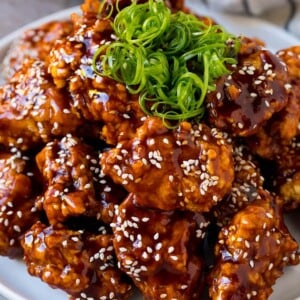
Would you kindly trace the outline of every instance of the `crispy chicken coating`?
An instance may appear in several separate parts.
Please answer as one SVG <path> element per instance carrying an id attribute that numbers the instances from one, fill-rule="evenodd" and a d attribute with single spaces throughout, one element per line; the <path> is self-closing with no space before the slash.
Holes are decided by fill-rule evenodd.
<path id="1" fill-rule="evenodd" d="M 145 116 L 140 107 L 138 101 L 138 95 L 130 95 L 125 86 L 111 79 L 99 76 L 93 69 L 93 57 L 97 49 L 103 44 L 114 39 L 111 23 L 109 19 L 101 19 L 97 18 L 100 1 L 90 1 L 84 4 L 85 10 L 82 17 L 74 17 L 74 21 L 75 31 L 64 41 L 58 41 L 52 49 L 49 68 L 57 88 L 66 87 L 70 93 L 72 100 L 72 106 L 85 120 L 102 122 L 104 126 L 102 130 L 102 138 L 109 144 L 115 145 L 121 139 L 130 138 L 135 132 L 136 128 L 142 124 L 141 118 Z"/>
<path id="2" fill-rule="evenodd" d="M 120 142 L 116 147 L 103 153 L 101 160 L 104 174 L 111 176 L 115 183 L 123 185 L 128 191 L 137 195 L 137 203 L 142 206 L 167 210 L 181 209 L 201 212 L 208 211 L 222 199 L 225 195 L 230 193 L 232 183 L 234 175 L 232 153 L 232 148 L 227 143 L 225 138 L 215 129 L 211 129 L 204 124 L 194 126 L 184 121 L 176 130 L 168 130 L 160 119 L 152 117 L 146 120 L 142 126 L 138 128 L 136 136 L 130 140 Z"/>
<path id="3" fill-rule="evenodd" d="M 256 162 L 246 146 L 236 142 L 233 142 L 233 155 L 235 175 L 230 194 L 225 197 L 221 202 L 212 209 L 212 213 L 217 224 L 221 227 L 228 224 L 228 223 L 234 215 L 248 204 L 248 203 L 260 198 L 259 190 L 263 189 L 264 178 L 261 174 L 258 163 Z"/>
<path id="4" fill-rule="evenodd" d="M 300 52 L 300 46 L 298 45 L 299 46 L 294 46 L 284 49 L 281 50 L 277 53 L 280 58 L 286 63 L 288 70 L 289 75 L 292 80 L 300 80 L 300 56 L 299 58 Z"/>
<path id="5" fill-rule="evenodd" d="M 1 66 L 1 71 L 4 77 L 8 79 L 18 70 L 22 67 L 24 60 L 31 58 L 38 59 L 44 62 L 47 67 L 49 59 L 49 54 L 54 44 L 57 40 L 62 39 L 71 33 L 73 29 L 73 25 L 70 19 L 65 21 L 51 21 L 44 24 L 39 27 L 26 30 L 16 42 L 12 44 Z"/>
<path id="6" fill-rule="evenodd" d="M 277 155 L 276 160 L 276 175 L 274 180 L 274 184 L 275 190 L 283 199 L 284 203 L 286 209 L 294 209 L 300 206 L 300 137 L 292 140 L 291 144 L 287 147 L 282 147 L 281 153 Z"/>
<path id="7" fill-rule="evenodd" d="M 295 137 L 300 134 L 300 74 L 299 70 L 300 62 L 300 47 L 296 46 L 279 51 L 278 55 L 287 66 L 288 74 L 288 80 L 286 86 L 288 90 L 288 104 L 279 112 L 274 114 L 272 118 L 262 127 L 259 130 L 255 135 L 249 138 L 248 143 L 250 146 L 253 153 L 255 153 L 264 158 L 273 160 L 282 152 L 282 148 L 290 144 Z"/>
<path id="8" fill-rule="evenodd" d="M 22 241 L 22 246 L 24 249 L 24 258 L 28 271 L 31 275 L 39 277 L 43 281 L 55 288 L 59 288 L 65 291 L 72 296 L 72 299 L 127 299 L 131 293 L 132 287 L 130 283 L 126 281 L 124 276 L 120 270 L 116 267 L 113 244 L 111 235 L 94 234 L 84 233 L 63 228 L 58 230 L 38 222 L 27 231 Z"/>
<path id="9" fill-rule="evenodd" d="M 24 155 L 19 151 L 14 151 L 18 149 L 13 148 L 11 152 L 1 152 L 0 155 L 0 254 L 12 257 L 19 256 L 22 252 L 20 244 L 20 240 L 25 231 L 31 227 L 34 222 L 38 220 L 38 215 L 35 209 L 34 199 L 36 195 L 36 191 L 34 188 L 34 167 L 30 161 L 29 157 Z"/>
<path id="10" fill-rule="evenodd" d="M 236 66 L 231 67 L 232 74 L 222 76 L 216 83 L 216 90 L 208 94 L 206 98 L 207 108 L 210 122 L 217 127 L 238 136 L 247 136 L 252 135 L 257 132 L 259 128 L 277 112 L 286 106 L 288 99 L 286 88 L 287 80 L 287 69 L 280 58 L 259 45 L 254 46 L 253 43 L 243 39 L 242 44 L 238 57 L 238 61 Z"/>
<path id="11" fill-rule="evenodd" d="M 68 96 L 60 90 L 55 87 L 47 72 L 46 66 L 43 62 L 36 60 L 27 60 L 22 66 L 20 70 L 16 72 L 9 82 L 0 88 L 0 144 L 7 146 L 13 145 L 22 150 L 32 149 L 45 142 L 48 142 L 56 136 L 62 136 L 68 133 L 75 133 L 84 122 L 76 114 L 71 112 L 69 102 Z"/>
<path id="12" fill-rule="evenodd" d="M 272 292 L 272 287 L 277 279 L 283 272 L 284 267 L 291 264 L 295 264 L 299 262 L 299 257 L 296 253 L 298 246 L 296 242 L 292 237 L 284 224 L 282 213 L 280 208 L 273 201 L 271 194 L 264 192 L 259 200 L 250 203 L 242 210 L 235 215 L 229 224 L 221 229 L 218 242 L 215 248 L 215 253 L 217 260 L 215 265 L 210 275 L 211 284 L 210 291 L 210 297 L 213 299 L 258 299 L 262 300 L 268 298 Z"/>
<path id="13" fill-rule="evenodd" d="M 135 285 L 142 291 L 143 295 L 147 300 L 166 299 L 188 300 L 195 299 L 199 299 L 201 294 L 202 276 L 203 278 L 202 269 L 203 263 L 200 256 L 199 246 L 205 234 L 205 228 L 208 224 L 203 215 L 191 212 L 167 211 L 154 210 L 145 208 L 138 205 L 138 196 L 130 194 L 126 200 L 120 205 L 115 221 L 112 225 L 114 233 L 114 245 L 121 269 L 134 280 Z"/>
<path id="14" fill-rule="evenodd" d="M 108 223 L 111 222 L 114 214 L 114 206 L 124 199 L 126 195 L 125 190 L 121 187 L 116 185 L 108 178 L 102 174 L 99 164 L 98 153 L 78 138 L 68 135 L 60 140 L 54 140 L 46 145 L 46 147 L 36 156 L 37 164 L 43 176 L 45 183 L 45 191 L 42 197 L 38 201 L 38 206 L 45 210 L 47 216 L 51 225 L 58 225 L 72 217 L 81 216 L 87 216 L 103 220 Z"/>

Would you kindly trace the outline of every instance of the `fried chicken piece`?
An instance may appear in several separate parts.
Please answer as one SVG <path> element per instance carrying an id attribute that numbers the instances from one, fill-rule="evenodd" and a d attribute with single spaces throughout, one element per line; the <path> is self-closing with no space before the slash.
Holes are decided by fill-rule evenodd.
<path id="1" fill-rule="evenodd" d="M 68 35 L 72 32 L 73 25 L 70 19 L 65 21 L 51 21 L 44 24 L 36 28 L 33 28 L 25 31 L 17 41 L 12 45 L 8 51 L 8 53 L 4 59 L 1 67 L 4 78 L 8 79 L 18 70 L 22 67 L 22 65 L 26 59 L 31 58 L 38 59 L 44 62 L 47 67 L 49 59 L 49 54 L 53 45 L 57 40 L 62 39 Z"/>
<path id="2" fill-rule="evenodd" d="M 162 120 L 152 116 L 138 129 L 135 137 L 130 140 L 120 142 L 116 147 L 103 153 L 101 159 L 104 174 L 109 175 L 115 183 L 123 185 L 129 193 L 134 193 L 138 196 L 136 200 L 138 204 L 142 206 L 167 210 L 181 209 L 202 212 L 207 212 L 223 198 L 226 194 L 230 193 L 232 183 L 234 175 L 232 153 L 232 149 L 220 132 L 203 124 L 193 126 L 187 122 L 183 122 L 176 130 L 170 130 L 165 127 Z"/>
<path id="3" fill-rule="evenodd" d="M 298 135 L 300 135 L 300 75 L 299 69 L 296 68 L 300 66 L 300 47 L 296 46 L 279 51 L 278 55 L 287 66 L 288 74 L 288 80 L 286 86 L 288 89 L 288 104 L 279 112 L 274 114 L 272 118 L 253 136 L 249 138 L 248 143 L 250 146 L 253 153 L 257 154 L 266 159 L 274 160 L 282 151 L 282 148 L 290 144 L 293 139 Z"/>
<path id="4" fill-rule="evenodd" d="M 121 204 L 112 226 L 114 234 L 114 241 L 113 241 L 120 267 L 126 274 L 132 278 L 135 284 L 141 291 L 146 299 L 171 299 L 184 300 L 199 299 L 201 292 L 203 264 L 202 260 L 200 256 L 199 246 L 202 241 L 205 234 L 205 228 L 208 224 L 203 215 L 198 213 L 173 211 L 163 211 L 144 208 L 138 205 L 138 196 L 130 194 L 126 200 Z"/>
<path id="5" fill-rule="evenodd" d="M 27 231 L 22 242 L 22 246 L 24 249 L 24 258 L 29 274 L 39 277 L 43 281 L 52 287 L 62 289 L 72 296 L 72 299 L 127 299 L 131 293 L 132 287 L 125 279 L 121 271 L 117 269 L 111 235 L 91 234 L 78 231 L 69 230 L 65 228 L 56 229 L 38 222 Z"/>
<path id="6" fill-rule="evenodd" d="M 278 51 L 277 55 L 286 63 L 288 70 L 289 75 L 292 80 L 300 80 L 300 59 L 299 54 L 300 56 L 300 45 L 296 46 L 294 46 Z"/>
<path id="7" fill-rule="evenodd" d="M 34 200 L 37 191 L 34 187 L 34 167 L 30 161 L 29 157 L 24 155 L 19 151 L 14 148 L 12 152 L 1 152 L 0 155 L 0 254 L 11 257 L 19 256 L 22 252 L 20 244 L 20 239 L 26 230 L 31 227 L 34 222 L 38 220 L 38 215 L 34 206 Z"/>
<path id="8" fill-rule="evenodd" d="M 211 284 L 210 289 L 210 295 L 211 299 L 258 299 L 262 300 L 268 298 L 272 292 L 272 287 L 277 279 L 283 272 L 283 268 L 288 265 L 299 263 L 299 256 L 296 252 L 298 248 L 297 242 L 293 239 L 285 225 L 280 207 L 275 204 L 270 193 L 264 192 L 259 200 L 250 203 L 242 210 L 235 215 L 229 224 L 221 229 L 218 242 L 215 248 L 215 253 L 217 260 L 215 265 L 210 275 Z"/>
<path id="9" fill-rule="evenodd" d="M 141 118 L 145 117 L 138 102 L 138 95 L 130 95 L 125 86 L 111 79 L 99 76 L 93 69 L 93 57 L 97 49 L 105 42 L 113 40 L 113 30 L 111 26 L 111 20 L 104 18 L 98 18 L 97 14 L 99 10 L 99 1 L 88 1 L 84 4 L 83 17 L 73 16 L 74 28 L 75 26 L 74 34 L 70 35 L 65 41 L 58 41 L 51 51 L 49 69 L 53 77 L 57 88 L 66 87 L 70 93 L 72 100 L 71 104 L 74 111 L 77 111 L 85 120 L 101 122 L 104 124 L 101 136 L 108 144 L 114 145 L 121 139 L 131 138 L 135 132 L 136 128 L 142 124 Z"/>
<path id="10" fill-rule="evenodd" d="M 123 188 L 114 184 L 111 180 L 102 174 L 99 164 L 98 153 L 78 138 L 68 135 L 60 140 L 55 140 L 47 144 L 45 148 L 36 156 L 37 164 L 43 176 L 45 183 L 45 191 L 43 196 L 38 201 L 38 207 L 44 209 L 51 225 L 58 225 L 68 220 L 69 218 L 79 216 L 87 216 L 103 220 L 108 223 L 111 222 L 114 214 L 114 206 L 124 199 L 127 194 Z"/>
<path id="11" fill-rule="evenodd" d="M 22 66 L 20 70 L 16 72 L 9 82 L 0 88 L 0 143 L 9 146 L 13 145 L 23 150 L 31 149 L 51 140 L 54 136 L 62 136 L 68 133 L 72 133 L 76 132 L 84 122 L 78 116 L 70 110 L 69 99 L 67 95 L 55 87 L 47 72 L 46 66 L 43 62 L 36 60 L 27 60 Z"/>
<path id="12" fill-rule="evenodd" d="M 260 198 L 259 192 L 263 187 L 264 179 L 261 173 L 257 162 L 256 162 L 246 146 L 239 143 L 240 142 L 233 141 L 233 155 L 235 176 L 232 185 L 231 193 L 224 198 L 221 202 L 212 209 L 212 213 L 217 224 L 221 227 L 227 225 L 233 216 L 239 211 L 245 207 L 248 203 Z"/>
<path id="13" fill-rule="evenodd" d="M 274 188 L 277 193 L 283 198 L 285 209 L 288 210 L 294 209 L 300 206 L 300 135 L 297 139 L 295 138 L 288 147 L 282 147 L 281 153 L 277 155 L 276 160 L 276 176 L 274 180 Z"/>
<path id="14" fill-rule="evenodd" d="M 277 112 L 284 108 L 288 101 L 288 97 L 286 89 L 286 84 L 288 81 L 287 68 L 279 57 L 259 45 L 255 45 L 247 40 L 242 40 L 242 45 L 237 60 L 237 66 L 229 66 L 232 72 L 231 74 L 222 76 L 216 83 L 216 90 L 208 94 L 206 98 L 207 108 L 210 122 L 216 127 L 229 132 L 237 136 L 247 136 L 252 135 L 257 132 L 259 128 Z"/>

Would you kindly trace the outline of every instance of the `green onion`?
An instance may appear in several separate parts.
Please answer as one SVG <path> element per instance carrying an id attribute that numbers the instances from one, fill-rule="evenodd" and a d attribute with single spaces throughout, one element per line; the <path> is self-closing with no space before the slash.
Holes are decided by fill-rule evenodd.
<path id="1" fill-rule="evenodd" d="M 161 117 L 167 125 L 167 121 L 175 122 L 192 119 L 201 119 L 204 114 L 204 103 L 206 94 L 215 89 L 215 79 L 229 73 L 228 65 L 236 63 L 236 58 L 240 45 L 239 38 L 229 33 L 220 25 L 207 24 L 193 15 L 182 12 L 172 13 L 162 0 L 150 0 L 141 4 L 134 2 L 117 13 L 112 24 L 117 40 L 98 48 L 93 58 L 93 69 L 101 76 L 106 76 L 125 84 L 130 93 L 138 93 L 141 107 L 145 113 Z"/>

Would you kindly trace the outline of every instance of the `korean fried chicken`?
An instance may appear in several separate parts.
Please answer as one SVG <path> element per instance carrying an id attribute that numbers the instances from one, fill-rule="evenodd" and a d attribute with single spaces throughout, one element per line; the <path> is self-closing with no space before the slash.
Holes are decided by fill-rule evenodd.
<path id="1" fill-rule="evenodd" d="M 229 66 L 232 72 L 228 75 L 222 76 L 216 83 L 216 90 L 208 94 L 206 99 L 209 118 L 209 122 L 218 128 L 229 132 L 237 136 L 247 136 L 252 135 L 257 132 L 259 128 L 277 112 L 284 108 L 288 101 L 287 88 L 287 68 L 279 57 L 264 48 L 260 45 L 256 45 L 247 39 L 242 41 L 241 47 L 238 56 L 238 62 L 236 66 Z"/>
<path id="2" fill-rule="evenodd" d="M 296 241 L 292 237 L 284 224 L 281 209 L 274 202 L 273 196 L 267 192 L 261 192 L 261 199 L 248 204 L 247 206 L 236 214 L 228 225 L 223 227 L 220 232 L 218 242 L 215 248 L 216 263 L 210 275 L 211 284 L 210 291 L 210 295 L 211 299 L 258 299 L 262 300 L 268 298 L 272 292 L 272 286 L 276 280 L 283 272 L 284 267 L 291 264 L 295 264 L 299 262 L 299 257 L 296 252 L 298 248 Z"/>
<path id="3" fill-rule="evenodd" d="M 20 240 L 25 231 L 32 226 L 33 223 L 38 220 L 38 215 L 35 209 L 35 205 L 34 200 L 36 195 L 36 191 L 34 188 L 35 167 L 28 156 L 24 155 L 14 147 L 11 152 L 0 152 L 0 203 L 1 207 L 0 212 L 0 254 L 12 257 L 19 256 L 22 252 L 20 244 Z"/>
<path id="4" fill-rule="evenodd" d="M 251 154 L 248 148 L 244 145 L 237 143 L 237 141 L 233 141 L 233 155 L 235 175 L 230 194 L 225 197 L 221 202 L 214 207 L 211 211 L 216 221 L 217 225 L 221 227 L 228 224 L 232 217 L 240 210 L 245 207 L 248 203 L 260 198 L 259 191 L 263 189 L 264 178 L 261 174 L 258 163 Z"/>
<path id="5" fill-rule="evenodd" d="M 70 20 L 50 22 L 26 32 L 5 59 L 6 82 L 0 87 L 0 254 L 12 257 L 22 254 L 29 273 L 53 287 L 64 290 L 72 300 L 129 300 L 136 287 L 146 300 L 189 300 L 204 299 L 207 292 L 212 300 L 268 299 L 272 292 L 272 287 L 286 266 L 300 263 L 298 245 L 284 224 L 283 212 L 300 206 L 299 134 L 300 104 L 300 47 L 287 48 L 275 54 L 265 48 L 261 41 L 242 37 L 239 52 L 227 58 L 224 67 L 229 72 L 210 84 L 209 72 L 188 87 L 183 98 L 191 99 L 189 93 L 194 93 L 194 84 L 209 85 L 207 95 L 203 94 L 206 111 L 197 118 L 193 117 L 179 121 L 153 116 L 149 107 L 155 99 L 152 95 L 143 103 L 147 94 L 131 94 L 133 87 L 102 74 L 104 69 L 100 57 L 107 50 L 104 46 L 120 40 L 113 24 L 115 16 L 125 7 L 131 4 L 131 0 L 85 0 L 81 7 L 82 14 L 73 14 Z M 166 4 L 173 12 L 192 13 L 182 0 L 166 0 Z M 187 63 L 188 70 L 201 71 L 200 61 Z M 236 37 L 225 40 L 226 51 L 234 51 L 231 43 Z M 198 17 L 210 28 L 214 21 L 207 17 Z M 174 70 L 181 57 L 175 57 L 167 63 L 173 64 Z M 167 116 L 173 116 L 169 101 L 165 106 Z M 185 81 L 179 88 L 185 89 L 191 81 Z M 229 61 L 236 58 L 236 65 L 230 65 Z M 183 48 L 183 57 L 189 57 Z"/>
<path id="6" fill-rule="evenodd" d="M 30 274 L 39 277 L 45 282 L 54 288 L 59 288 L 65 291 L 75 299 L 127 299 L 131 293 L 132 287 L 130 283 L 116 266 L 112 242 L 112 235 L 94 234 L 70 230 L 64 228 L 56 229 L 38 222 L 27 231 L 22 241 L 22 245 L 24 250 L 24 259 Z"/>
<path id="7" fill-rule="evenodd" d="M 288 147 L 282 147 L 281 153 L 277 155 L 276 160 L 276 174 L 274 180 L 274 188 L 277 193 L 283 198 L 284 204 L 286 209 L 294 209 L 300 206 L 300 137 L 292 140 L 292 141 Z"/>
<path id="8" fill-rule="evenodd" d="M 57 40 L 62 39 L 71 33 L 73 29 L 73 23 L 69 20 L 64 21 L 51 21 L 40 26 L 36 28 L 30 29 L 24 32 L 20 38 L 12 45 L 8 51 L 8 53 L 4 59 L 1 68 L 2 74 L 4 78 L 9 79 L 16 71 L 22 67 L 24 60 L 32 58 L 34 59 L 38 59 L 44 62 L 47 67 L 48 64 L 49 54 L 54 44 Z"/>
<path id="9" fill-rule="evenodd" d="M 114 205 L 116 205 L 125 198 L 126 193 L 123 188 L 112 183 L 111 180 L 102 174 L 99 164 L 98 153 L 91 147 L 84 143 L 78 138 L 68 135 L 60 140 L 54 140 L 46 145 L 46 146 L 36 157 L 38 167 L 42 174 L 45 185 L 45 190 L 43 196 L 38 199 L 38 206 L 45 211 L 50 224 L 54 225 L 58 225 L 72 217 L 81 216 L 86 216 L 101 219 L 107 223 L 111 222 L 114 214 Z"/>
<path id="10" fill-rule="evenodd" d="M 132 139 L 121 142 L 114 148 L 103 153 L 101 160 L 103 167 L 103 172 L 112 178 L 116 184 L 121 184 L 130 192 L 134 193 L 138 196 L 136 200 L 138 204 L 142 206 L 167 210 L 184 209 L 200 212 L 207 212 L 223 198 L 230 190 L 234 175 L 232 153 L 232 149 L 223 136 L 216 129 L 212 129 L 204 124 L 193 126 L 185 121 L 175 130 L 168 130 L 160 119 L 153 117 L 147 119 L 142 126 L 138 128 L 136 136 Z"/>
<path id="11" fill-rule="evenodd" d="M 299 70 L 300 60 L 300 46 L 296 46 L 279 51 L 277 55 L 286 64 L 287 68 L 288 76 L 286 85 L 288 89 L 288 101 L 286 106 L 280 111 L 274 114 L 270 120 L 260 128 L 256 134 L 248 139 L 248 144 L 250 145 L 252 152 L 266 159 L 274 160 L 282 152 L 282 148 L 287 147 L 292 142 L 295 137 L 300 135 L 300 74 Z"/>
<path id="12" fill-rule="evenodd" d="M 72 99 L 72 107 L 84 120 L 103 122 L 103 127 L 101 137 L 109 144 L 115 145 L 119 140 L 131 137 L 135 132 L 136 128 L 142 124 L 143 113 L 138 103 L 138 96 L 129 94 L 124 85 L 113 80 L 99 76 L 93 68 L 93 57 L 99 46 L 113 40 L 113 32 L 110 20 L 105 18 L 99 19 L 97 17 L 100 1 L 90 1 L 84 5 L 83 17 L 78 17 L 74 16 L 74 28 L 75 26 L 74 34 L 69 35 L 67 39 L 63 41 L 58 41 L 52 49 L 49 68 L 55 83 L 58 88 L 66 87 L 70 94 Z"/>
<path id="13" fill-rule="evenodd" d="M 7 83 L 0 87 L 0 143 L 8 147 L 12 145 L 17 147 L 22 150 L 33 149 L 51 140 L 55 137 L 76 132 L 83 122 L 76 113 L 72 113 L 68 95 L 57 89 L 48 74 L 45 64 L 41 61 L 32 59 L 25 62 L 20 69 L 11 77 Z"/>
<path id="14" fill-rule="evenodd" d="M 114 246 L 116 250 L 116 254 L 122 270 L 133 279 L 137 287 L 142 291 L 143 295 L 147 300 L 164 299 L 175 299 L 180 300 L 199 299 L 201 293 L 201 289 L 203 277 L 202 270 L 203 263 L 200 255 L 199 246 L 205 234 L 205 228 L 208 224 L 203 215 L 190 212 L 182 213 L 174 211 L 163 211 L 148 209 L 138 205 L 138 196 L 131 194 L 120 206 L 112 225 L 114 233 Z"/>

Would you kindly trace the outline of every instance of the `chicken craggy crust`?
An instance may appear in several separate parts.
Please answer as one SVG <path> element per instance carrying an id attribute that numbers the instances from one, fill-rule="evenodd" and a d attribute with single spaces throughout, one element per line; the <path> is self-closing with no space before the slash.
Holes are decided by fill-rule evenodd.
<path id="1" fill-rule="evenodd" d="M 232 148 L 227 143 L 225 138 L 215 129 L 211 129 L 203 123 L 193 127 L 190 123 L 183 123 L 173 131 L 166 128 L 160 119 L 153 117 L 147 119 L 137 131 L 136 137 L 131 140 L 120 142 L 117 147 L 103 153 L 101 160 L 104 174 L 109 175 L 116 183 L 121 184 L 130 192 L 137 194 L 137 203 L 142 206 L 156 208 L 165 210 L 184 209 L 200 212 L 207 212 L 223 198 L 230 190 L 234 175 L 232 153 Z"/>
<path id="2" fill-rule="evenodd" d="M 11 46 L 0 68 L 2 72 L 4 78 L 9 79 L 16 71 L 22 67 L 24 60 L 32 58 L 42 60 L 48 67 L 49 58 L 49 54 L 54 44 L 57 40 L 62 39 L 71 33 L 73 29 L 73 24 L 70 19 L 65 21 L 51 21 L 36 28 L 30 29 L 24 32 L 20 38 Z"/>
<path id="3" fill-rule="evenodd" d="M 54 287 L 63 289 L 76 299 L 83 299 L 87 297 L 94 299 L 103 299 L 100 297 L 108 297 L 104 299 L 127 299 L 132 290 L 132 286 L 127 282 L 119 269 L 115 265 L 114 253 L 112 243 L 112 236 L 107 234 L 105 235 L 100 234 L 96 235 L 80 233 L 79 231 L 75 231 L 64 229 L 55 229 L 52 227 L 47 227 L 38 221 L 26 234 L 22 242 L 24 251 L 24 258 L 28 268 L 28 272 L 32 275 L 40 277 L 43 281 Z"/>
<path id="4" fill-rule="evenodd" d="M 131 193 L 128 198 L 120 205 L 113 224 L 114 238 L 114 243 L 117 257 L 120 263 L 121 269 L 133 279 L 135 284 L 142 292 L 145 299 L 176 299 L 181 300 L 198 299 L 202 292 L 203 268 L 202 258 L 197 254 L 200 250 L 199 246 L 205 235 L 205 229 L 208 224 L 203 215 L 189 212 L 183 213 L 172 211 L 165 211 L 153 210 L 138 206 L 137 196 Z"/>
<path id="5" fill-rule="evenodd" d="M 274 113 L 279 111 L 287 104 L 288 98 L 286 89 L 288 75 L 286 66 L 279 57 L 267 50 L 260 45 L 256 45 L 247 40 L 242 40 L 242 44 L 239 53 L 237 65 L 232 67 L 232 73 L 221 77 L 216 83 L 216 90 L 207 95 L 207 108 L 209 116 L 209 121 L 215 126 L 238 136 L 248 136 L 257 132 L 261 125 L 272 117 Z"/>
<path id="6" fill-rule="evenodd" d="M 70 135 L 68 135 L 60 140 L 55 140 L 47 144 L 36 156 L 37 164 L 42 174 L 45 185 L 45 190 L 43 195 L 38 198 L 38 206 L 42 207 L 46 214 L 49 222 L 53 225 L 58 225 L 68 220 L 69 218 L 79 216 L 87 216 L 102 220 L 111 223 L 114 212 L 114 206 L 120 203 L 125 197 L 126 193 L 122 187 L 116 185 L 108 178 L 102 174 L 97 151 L 83 142 L 79 139 Z"/>
<path id="7" fill-rule="evenodd" d="M 34 188 L 34 175 L 35 169 L 29 161 L 29 157 L 13 148 L 10 152 L 0 152 L 0 203 L 1 207 L 0 214 L 0 254 L 12 257 L 19 256 L 22 252 L 20 241 L 23 235 L 39 218 L 39 216 L 36 211 L 34 200 L 36 196 L 36 191 Z"/>
<path id="8" fill-rule="evenodd" d="M 70 102 L 68 95 L 55 87 L 44 63 L 38 60 L 31 59 L 25 61 L 21 68 L 9 79 L 9 81 L 0 88 L 0 143 L 9 146 L 13 145 L 22 150 L 33 149 L 51 140 L 57 136 L 62 136 L 68 133 L 75 133 L 83 123 L 77 114 L 71 111 Z"/>
<path id="9" fill-rule="evenodd" d="M 109 19 L 101 18 L 97 17 L 100 2 L 96 1 L 92 1 L 85 3 L 82 17 L 74 16 L 74 33 L 67 37 L 66 40 L 61 40 L 56 43 L 52 49 L 50 56 L 49 70 L 57 87 L 60 88 L 65 87 L 69 92 L 72 99 L 71 103 L 73 110 L 77 112 L 83 119 L 90 121 L 97 121 L 103 124 L 101 136 L 108 144 L 114 145 L 120 140 L 132 137 L 135 132 L 136 128 L 142 124 L 141 118 L 145 116 L 138 103 L 138 95 L 131 95 L 123 84 L 117 83 L 111 79 L 102 77 L 95 73 L 92 66 L 93 56 L 100 45 L 108 42 L 114 40 L 113 30 Z"/>
<path id="10" fill-rule="evenodd" d="M 290 235 L 283 222 L 282 212 L 279 207 L 274 204 L 272 197 L 269 193 L 265 192 L 260 195 L 261 199 L 248 204 L 245 208 L 240 211 L 234 216 L 229 224 L 221 229 L 215 251 L 217 261 L 210 275 L 211 282 L 210 295 L 212 299 L 257 299 L 262 300 L 268 298 L 272 292 L 272 286 L 276 280 L 283 272 L 283 269 L 286 265 L 299 263 L 299 257 L 296 253 L 298 246 L 296 242 Z"/>

